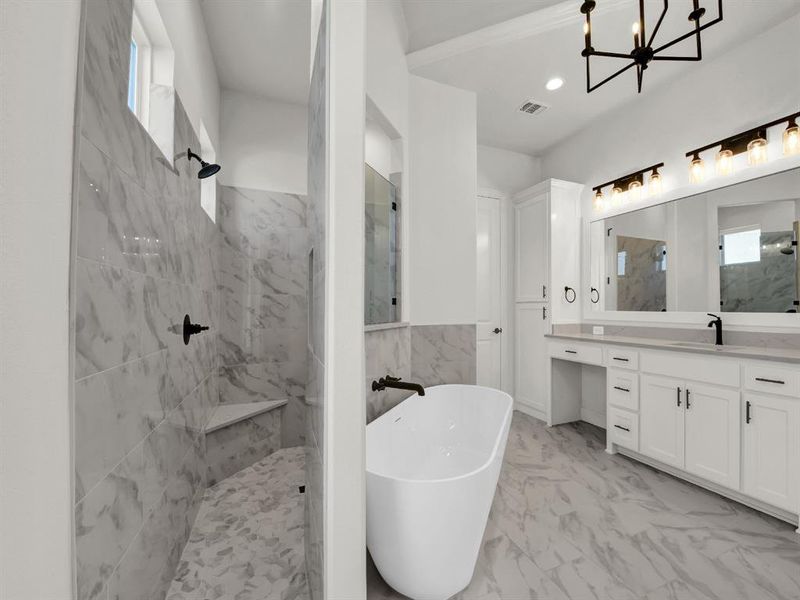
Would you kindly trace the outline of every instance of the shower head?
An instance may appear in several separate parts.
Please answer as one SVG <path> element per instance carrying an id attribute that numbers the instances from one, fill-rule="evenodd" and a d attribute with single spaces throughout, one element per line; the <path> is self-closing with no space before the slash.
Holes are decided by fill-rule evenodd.
<path id="1" fill-rule="evenodd" d="M 196 158 L 201 163 L 201 168 L 198 174 L 198 179 L 204 179 L 214 175 L 220 171 L 221 169 L 220 165 L 216 164 L 208 163 L 195 153 L 189 148 L 188 151 L 188 159 Z"/>

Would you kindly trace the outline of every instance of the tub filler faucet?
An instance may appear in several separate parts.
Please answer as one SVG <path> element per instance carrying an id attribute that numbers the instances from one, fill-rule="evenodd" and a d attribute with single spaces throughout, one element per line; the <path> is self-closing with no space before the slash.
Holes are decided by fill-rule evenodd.
<path id="1" fill-rule="evenodd" d="M 422 385 L 415 383 L 402 382 L 400 378 L 387 375 L 372 383 L 372 391 L 382 391 L 388 388 L 400 389 L 414 391 L 420 396 L 425 396 L 425 391 Z"/>

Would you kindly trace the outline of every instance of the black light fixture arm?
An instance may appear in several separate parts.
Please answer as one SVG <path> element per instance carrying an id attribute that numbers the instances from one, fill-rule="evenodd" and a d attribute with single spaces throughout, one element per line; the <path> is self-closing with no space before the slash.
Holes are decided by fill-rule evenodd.
<path id="1" fill-rule="evenodd" d="M 785 123 L 790 123 L 800 119 L 800 111 L 786 116 L 738 133 L 723 139 L 686 152 L 686 157 L 693 157 L 704 151 L 720 146 L 735 145 L 740 139 L 747 139 L 754 135 L 759 134 L 764 137 L 768 128 Z"/>

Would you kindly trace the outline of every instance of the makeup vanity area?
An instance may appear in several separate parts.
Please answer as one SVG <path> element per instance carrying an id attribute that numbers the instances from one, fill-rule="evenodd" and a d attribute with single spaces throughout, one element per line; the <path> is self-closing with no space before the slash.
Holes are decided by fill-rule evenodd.
<path id="1" fill-rule="evenodd" d="M 546 420 L 550 426 L 584 419 L 607 428 L 607 452 L 622 454 L 797 525 L 800 514 L 800 329 L 797 245 L 800 220 L 800 169 L 796 168 L 691 196 L 597 218 L 584 227 L 590 242 L 583 255 L 591 291 L 583 294 L 584 324 L 556 324 L 546 337 Z M 722 317 L 724 346 L 716 346 L 714 332 L 706 312 Z M 601 324 L 606 335 L 590 333 Z"/>

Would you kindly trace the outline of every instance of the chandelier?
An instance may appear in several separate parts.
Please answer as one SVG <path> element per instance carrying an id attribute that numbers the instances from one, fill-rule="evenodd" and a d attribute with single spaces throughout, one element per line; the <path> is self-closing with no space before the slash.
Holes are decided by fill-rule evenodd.
<path id="1" fill-rule="evenodd" d="M 662 45 L 654 47 L 654 41 L 668 9 L 668 0 L 663 0 L 664 7 L 648 39 L 645 28 L 644 0 L 639 0 L 639 19 L 632 27 L 634 47 L 629 53 L 608 52 L 595 50 L 591 44 L 591 13 L 596 7 L 596 0 L 585 0 L 580 7 L 581 13 L 585 15 L 584 31 L 585 47 L 581 53 L 586 59 L 586 72 L 587 94 L 591 92 L 635 66 L 637 77 L 637 89 L 641 94 L 643 74 L 651 61 L 698 61 L 702 60 L 701 31 L 723 20 L 722 0 L 718 0 L 718 16 L 714 19 L 701 25 L 701 21 L 707 10 L 699 6 L 699 0 L 692 0 L 693 8 L 687 18 L 693 25 L 690 31 Z M 592 85 L 590 71 L 590 58 L 593 56 L 616 58 L 631 61 L 625 66 L 596 84 Z M 693 36 L 696 38 L 696 54 L 692 56 L 668 56 L 660 55 L 661 52 Z"/>

